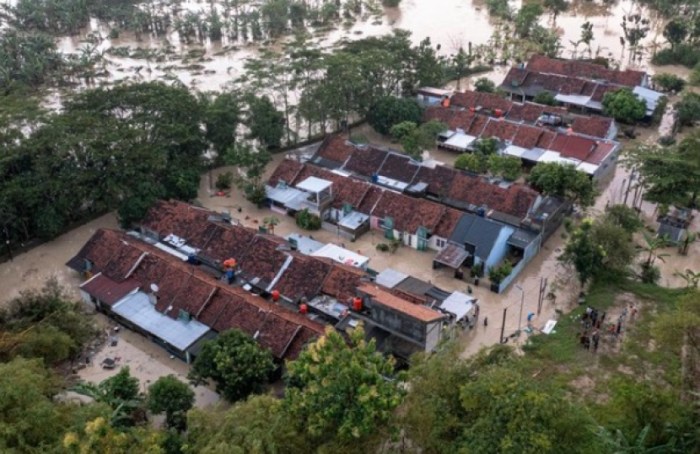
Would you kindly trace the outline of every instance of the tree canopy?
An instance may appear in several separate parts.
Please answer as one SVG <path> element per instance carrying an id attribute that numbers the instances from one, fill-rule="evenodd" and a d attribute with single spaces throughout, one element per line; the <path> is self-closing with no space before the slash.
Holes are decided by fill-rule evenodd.
<path id="1" fill-rule="evenodd" d="M 205 383 L 210 379 L 216 384 L 216 390 L 228 400 L 232 402 L 244 399 L 252 393 L 260 392 L 267 383 L 275 366 L 270 352 L 261 348 L 254 340 L 244 333 L 236 329 L 232 329 L 219 334 L 218 338 L 206 342 L 197 356 L 188 377 L 193 384 L 197 385 Z"/>
<path id="2" fill-rule="evenodd" d="M 367 122 L 378 132 L 385 135 L 389 134 L 392 127 L 403 122 L 412 122 L 417 125 L 421 120 L 422 110 L 416 101 L 412 99 L 393 97 L 395 96 L 385 96 L 376 101 L 370 108 L 367 114 Z"/>
<path id="3" fill-rule="evenodd" d="M 624 88 L 613 92 L 609 92 L 604 95 L 602 102 L 605 114 L 621 122 L 629 124 L 633 124 L 645 117 L 646 113 L 646 103 L 640 99 L 628 88 Z"/>
<path id="4" fill-rule="evenodd" d="M 532 186 L 547 195 L 562 197 L 570 200 L 584 207 L 592 205 L 595 199 L 596 191 L 592 178 L 583 172 L 579 171 L 572 165 L 563 165 L 556 163 L 538 163 L 532 170 L 528 176 L 527 180 Z"/>
<path id="5" fill-rule="evenodd" d="M 285 397 L 285 404 L 297 428 L 317 441 L 336 440 L 342 443 L 349 443 L 368 436 L 387 423 L 396 407 L 400 404 L 403 392 L 394 371 L 394 362 L 377 351 L 374 339 L 366 343 L 363 329 L 358 328 L 351 331 L 347 343 L 339 333 L 329 327 L 324 336 L 306 348 L 295 362 L 288 363 L 286 379 L 288 387 Z"/>
<path id="6" fill-rule="evenodd" d="M 194 406 L 195 396 L 194 392 L 187 383 L 181 381 L 172 375 L 159 377 L 149 388 L 147 399 L 147 406 L 150 411 L 154 413 L 165 413 L 167 427 L 184 430 L 186 421 L 186 413 Z"/>

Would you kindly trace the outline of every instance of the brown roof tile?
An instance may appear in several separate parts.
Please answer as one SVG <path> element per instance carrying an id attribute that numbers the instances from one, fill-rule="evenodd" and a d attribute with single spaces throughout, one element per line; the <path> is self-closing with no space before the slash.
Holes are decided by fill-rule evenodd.
<path id="1" fill-rule="evenodd" d="M 316 155 L 342 165 L 355 150 L 356 146 L 349 142 L 344 134 L 335 134 L 326 137 L 317 152 Z"/>
<path id="2" fill-rule="evenodd" d="M 591 153 L 595 150 L 596 144 L 595 140 L 579 136 L 562 134 L 558 134 L 556 138 L 548 148 L 554 151 L 558 151 L 562 156 L 576 159 L 581 161 L 585 161 Z"/>
<path id="3" fill-rule="evenodd" d="M 537 144 L 540 138 L 544 134 L 544 130 L 540 128 L 523 125 L 519 127 L 517 132 L 512 141 L 513 144 L 520 147 L 529 149 L 534 148 Z"/>
<path id="4" fill-rule="evenodd" d="M 484 116 L 480 115 L 475 116 L 473 121 L 469 128 L 466 132 L 471 135 L 477 137 L 481 136 L 484 129 L 489 121 L 489 117 Z"/>
<path id="5" fill-rule="evenodd" d="M 206 222 L 213 212 L 207 209 L 194 206 L 180 201 L 171 200 L 169 201 L 158 201 L 147 213 L 141 225 L 146 228 L 159 234 L 160 239 L 170 234 L 174 234 L 184 239 L 189 243 L 196 244 L 196 240 L 206 237 L 206 230 L 210 228 L 210 224 Z"/>
<path id="6" fill-rule="evenodd" d="M 321 289 L 322 293 L 333 297 L 340 302 L 349 306 L 349 300 L 355 296 L 355 289 L 361 283 L 361 279 L 366 274 L 361 270 L 357 268 L 339 264 L 333 264 L 328 274 L 324 280 Z"/>
<path id="7" fill-rule="evenodd" d="M 512 141 L 518 130 L 518 125 L 502 119 L 489 119 L 488 123 L 480 136 L 483 138 L 497 138 L 503 141 Z"/>
<path id="8" fill-rule="evenodd" d="M 98 274 L 88 281 L 82 284 L 80 288 L 89 294 L 95 297 L 102 302 L 110 306 L 112 305 L 137 288 L 141 287 L 141 283 L 133 279 L 128 279 L 119 283 L 114 281 L 103 274 Z"/>
<path id="9" fill-rule="evenodd" d="M 202 255 L 217 261 L 222 262 L 229 258 L 234 258 L 238 260 L 244 255 L 250 246 L 255 235 L 255 231 L 251 229 L 238 225 L 213 224 L 208 238 L 200 253 Z"/>
<path id="10" fill-rule="evenodd" d="M 423 182 L 428 184 L 427 192 L 438 197 L 445 195 L 448 191 L 450 185 L 455 173 L 454 169 L 446 166 L 439 165 L 434 168 L 423 166 L 420 169 L 414 180 L 416 182 Z"/>
<path id="11" fill-rule="evenodd" d="M 274 188 L 281 181 L 291 185 L 304 166 L 303 164 L 297 161 L 289 159 L 285 159 L 277 166 L 267 183 Z"/>
<path id="12" fill-rule="evenodd" d="M 411 183 L 413 180 L 420 167 L 417 163 L 408 157 L 391 153 L 387 158 L 377 174 L 406 183 Z"/>
<path id="13" fill-rule="evenodd" d="M 394 295 L 383 289 L 375 285 L 368 284 L 364 284 L 357 288 L 361 292 L 371 296 L 372 301 L 376 303 L 424 323 L 430 323 L 445 318 L 445 315 L 439 312 L 422 305 L 412 303 Z"/>
<path id="14" fill-rule="evenodd" d="M 464 213 L 460 211 L 451 208 L 447 208 L 445 212 L 437 225 L 433 234 L 443 238 L 449 239 Z"/>
<path id="15" fill-rule="evenodd" d="M 446 108 L 441 106 L 431 106 L 424 111 L 423 118 L 425 122 L 433 120 L 439 121 L 448 125 L 449 129 L 454 130 L 459 129 L 468 130 L 476 114 L 467 110 Z"/>
<path id="16" fill-rule="evenodd" d="M 541 55 L 533 55 L 527 65 L 528 70 L 538 72 L 556 74 L 589 79 L 604 80 L 614 83 L 631 87 L 642 84 L 645 74 L 643 71 L 629 70 L 621 71 L 609 69 L 602 65 L 578 60 L 570 60 L 554 59 Z"/>
<path id="17" fill-rule="evenodd" d="M 281 268 L 288 257 L 288 253 L 277 249 L 286 242 L 280 238 L 267 235 L 257 235 L 252 242 L 250 247 L 246 253 L 239 262 L 239 267 L 244 278 L 250 280 L 258 278 L 265 284 L 270 284 Z"/>
<path id="18" fill-rule="evenodd" d="M 389 217 L 393 219 L 395 230 L 411 233 L 415 233 L 419 227 L 424 227 L 430 231 L 434 231 L 435 227 L 439 221 L 445 209 L 443 205 L 429 201 L 425 199 L 418 199 L 406 196 L 390 191 L 385 191 L 375 208 L 372 212 L 372 216 L 382 219 Z"/>
<path id="19" fill-rule="evenodd" d="M 364 195 L 360 204 L 356 209 L 361 213 L 370 214 L 375 206 L 381 198 L 384 191 L 380 188 L 376 186 L 370 185 L 367 191 Z"/>
<path id="20" fill-rule="evenodd" d="M 293 260 L 289 266 L 284 272 L 274 288 L 279 290 L 283 296 L 294 302 L 298 301 L 301 297 L 312 298 L 319 293 L 324 280 L 330 271 L 331 266 L 323 260 L 299 254 L 294 254 Z"/>
<path id="21" fill-rule="evenodd" d="M 449 191 L 448 197 L 465 205 L 484 206 L 496 211 L 519 218 L 525 217 L 538 196 L 537 192 L 523 185 L 517 184 L 510 185 L 507 189 L 490 183 L 483 178 L 466 173 L 458 172 L 455 177 Z"/>
<path id="22" fill-rule="evenodd" d="M 368 177 L 370 177 L 378 171 L 388 154 L 388 152 L 371 147 L 362 147 L 356 149 L 356 150 L 345 164 L 344 168 L 349 171 Z"/>
<path id="23" fill-rule="evenodd" d="M 571 125 L 571 128 L 574 132 L 588 135 L 600 138 L 606 138 L 614 122 L 611 118 L 601 117 L 576 117 Z"/>

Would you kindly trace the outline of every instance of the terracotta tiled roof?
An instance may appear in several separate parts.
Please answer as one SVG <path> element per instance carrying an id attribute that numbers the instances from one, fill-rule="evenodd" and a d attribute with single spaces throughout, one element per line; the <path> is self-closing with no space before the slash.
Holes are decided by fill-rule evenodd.
<path id="1" fill-rule="evenodd" d="M 326 137 L 316 154 L 316 155 L 342 165 L 346 160 L 355 150 L 356 146 L 348 141 L 346 135 L 342 134 L 335 134 Z"/>
<path id="2" fill-rule="evenodd" d="M 587 162 L 595 164 L 600 164 L 616 149 L 616 144 L 608 142 L 598 142 L 597 146 L 593 153 L 587 157 Z"/>
<path id="3" fill-rule="evenodd" d="M 426 121 L 436 120 L 447 124 L 450 130 L 462 129 L 463 130 L 468 130 L 476 114 L 466 110 L 446 108 L 441 106 L 431 106 L 424 111 L 423 120 Z"/>
<path id="4" fill-rule="evenodd" d="M 473 136 L 478 137 L 483 133 L 484 129 L 489 121 L 488 117 L 480 115 L 475 116 L 473 121 L 469 128 L 468 133 Z"/>
<path id="5" fill-rule="evenodd" d="M 333 199 L 332 206 L 335 208 L 341 208 L 346 202 L 354 207 L 358 207 L 369 187 L 368 183 L 355 179 L 342 176 L 322 168 L 307 164 L 298 175 L 295 184 L 311 176 L 333 182 L 332 189 Z"/>
<path id="6" fill-rule="evenodd" d="M 457 225 L 459 221 L 464 214 L 463 212 L 451 208 L 447 208 L 445 212 L 437 225 L 433 234 L 446 239 L 451 237 L 453 231 Z"/>
<path id="7" fill-rule="evenodd" d="M 520 218 L 525 217 L 538 196 L 537 192 L 523 185 L 517 184 L 511 185 L 506 189 L 490 184 L 482 178 L 465 173 L 459 172 L 455 177 L 449 191 L 448 197 L 466 205 L 470 204 L 477 207 L 484 206 L 502 213 Z"/>
<path id="8" fill-rule="evenodd" d="M 550 149 L 549 148 L 554 139 L 556 138 L 557 134 L 551 131 L 544 131 L 543 133 L 538 140 L 537 145 L 538 148 L 546 149 Z"/>
<path id="9" fill-rule="evenodd" d="M 512 141 L 518 130 L 518 125 L 502 119 L 496 119 L 490 118 L 481 135 L 482 138 L 496 138 L 502 141 Z"/>
<path id="10" fill-rule="evenodd" d="M 497 109 L 502 111 L 505 114 L 510 108 L 513 103 L 499 95 L 491 93 L 483 93 L 471 91 L 464 91 L 466 92 L 453 94 L 451 100 L 451 104 L 457 106 L 465 108 L 479 108 L 479 107 L 493 111 Z"/>
<path id="11" fill-rule="evenodd" d="M 442 205 L 423 199 L 418 199 L 406 196 L 390 191 L 385 191 L 375 208 L 372 212 L 372 216 L 382 219 L 389 217 L 393 219 L 395 230 L 411 233 L 415 233 L 419 227 L 424 227 L 430 231 L 434 230 L 443 213 L 446 208 Z"/>
<path id="12" fill-rule="evenodd" d="M 394 295 L 387 291 L 375 285 L 368 284 L 364 284 L 358 288 L 358 291 L 371 296 L 372 301 L 383 306 L 409 317 L 424 323 L 430 323 L 445 318 L 444 314 L 419 304 L 414 304 Z"/>
<path id="13" fill-rule="evenodd" d="M 210 228 L 210 224 L 206 222 L 209 217 L 215 213 L 207 209 L 197 207 L 180 201 L 171 200 L 169 201 L 159 201 L 149 210 L 141 223 L 141 226 L 158 233 L 161 239 L 170 234 L 174 234 L 184 239 L 189 243 L 192 243 L 194 239 L 206 237 L 206 230 Z"/>
<path id="14" fill-rule="evenodd" d="M 301 297 L 311 298 L 315 297 L 319 292 L 324 280 L 330 271 L 331 266 L 323 260 L 299 254 L 294 254 L 293 260 L 289 266 L 283 273 L 280 279 L 275 286 L 275 289 L 279 290 L 283 296 L 294 302 L 298 301 Z"/>
<path id="15" fill-rule="evenodd" d="M 464 92 L 455 92 L 450 99 L 450 104 L 456 106 L 465 108 L 476 107 L 478 104 L 480 97 L 480 93 L 473 91 L 466 91 Z"/>
<path id="16" fill-rule="evenodd" d="M 541 55 L 533 55 L 527 65 L 528 70 L 538 72 L 556 74 L 589 79 L 604 80 L 614 83 L 631 87 L 642 84 L 646 73 L 641 71 L 631 70 L 620 71 L 609 69 L 604 66 L 594 63 L 577 60 L 570 60 L 554 59 Z"/>
<path id="17" fill-rule="evenodd" d="M 408 157 L 391 153 L 387 158 L 378 172 L 378 174 L 395 180 L 407 183 L 411 183 L 420 166 Z"/>
<path id="18" fill-rule="evenodd" d="M 287 259 L 288 253 L 278 248 L 286 242 L 280 238 L 267 235 L 257 235 L 252 242 L 250 247 L 239 262 L 239 267 L 245 279 L 250 280 L 258 278 L 265 284 L 271 283 Z"/>
<path id="19" fill-rule="evenodd" d="M 379 170 L 388 154 L 386 151 L 377 149 L 372 147 L 363 147 L 359 149 L 358 147 L 346 163 L 344 167 L 347 170 L 367 177 L 371 176 Z"/>
<path id="20" fill-rule="evenodd" d="M 562 134 L 558 134 L 556 138 L 552 143 L 549 148 L 554 151 L 558 151 L 562 156 L 576 159 L 584 162 L 592 153 L 596 147 L 596 141 L 588 138 L 578 136 Z"/>
<path id="21" fill-rule="evenodd" d="M 277 166 L 267 183 L 274 188 L 281 181 L 282 181 L 290 185 L 295 181 L 299 173 L 304 168 L 303 164 L 295 160 L 285 159 Z"/>
<path id="22" fill-rule="evenodd" d="M 512 143 L 517 146 L 528 149 L 534 148 L 545 131 L 541 128 L 534 127 L 525 125 L 521 125 L 512 140 Z"/>
<path id="23" fill-rule="evenodd" d="M 384 191 L 380 188 L 376 186 L 370 186 L 363 198 L 360 204 L 356 209 L 361 213 L 370 214 L 374 207 L 377 203 L 381 197 Z"/>
<path id="24" fill-rule="evenodd" d="M 420 169 L 413 182 L 423 182 L 428 184 L 428 193 L 438 196 L 446 195 L 455 173 L 454 169 L 446 166 L 439 165 L 434 168 L 431 168 L 424 166 Z"/>
<path id="25" fill-rule="evenodd" d="M 250 294 L 239 288 L 226 285 L 197 268 L 148 244 L 120 232 L 108 230 L 98 230 L 72 261 L 79 264 L 83 259 L 91 257 L 95 260 L 95 272 L 99 262 L 109 264 L 107 257 L 137 259 L 125 262 L 124 266 L 115 271 L 117 275 L 110 276 L 107 271 L 101 270 L 107 278 L 114 280 L 120 276 L 124 268 L 133 269 L 128 282 L 154 283 L 158 285 L 156 309 L 176 319 L 182 309 L 192 316 L 218 332 L 237 327 L 251 336 L 256 336 L 260 345 L 271 350 L 274 356 L 280 359 L 294 359 L 305 342 L 323 333 L 323 326 L 302 316 Z"/>
<path id="26" fill-rule="evenodd" d="M 91 279 L 80 286 L 82 290 L 95 297 L 101 302 L 111 306 L 135 289 L 141 287 L 141 283 L 133 279 L 128 279 L 119 283 L 114 281 L 103 274 L 98 274 Z"/>
<path id="27" fill-rule="evenodd" d="M 333 264 L 329 273 L 324 280 L 322 284 L 321 292 L 325 294 L 333 297 L 340 302 L 349 306 L 349 300 L 355 296 L 355 290 L 357 286 L 361 284 L 361 278 L 366 275 L 363 271 L 357 268 L 339 264 Z"/>
<path id="28" fill-rule="evenodd" d="M 229 258 L 234 258 L 238 260 L 244 255 L 250 246 L 255 235 L 255 231 L 251 229 L 238 225 L 213 224 L 203 247 L 193 241 L 201 250 L 200 254 L 214 260 L 221 262 Z"/>
<path id="29" fill-rule="evenodd" d="M 518 103 L 514 103 L 506 116 L 510 121 L 523 121 L 527 123 L 535 123 L 539 118 L 545 112 L 562 116 L 566 115 L 568 112 L 565 108 L 554 106 L 548 106 L 528 102 L 523 104 Z"/>
<path id="30" fill-rule="evenodd" d="M 603 117 L 576 117 L 571 125 L 571 129 L 575 132 L 601 138 L 606 138 L 614 122 L 614 119 Z"/>

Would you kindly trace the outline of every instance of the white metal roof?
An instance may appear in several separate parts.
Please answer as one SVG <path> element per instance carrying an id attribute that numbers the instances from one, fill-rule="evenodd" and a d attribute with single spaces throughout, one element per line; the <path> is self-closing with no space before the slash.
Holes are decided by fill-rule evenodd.
<path id="1" fill-rule="evenodd" d="M 306 191 L 316 193 L 320 192 L 328 188 L 332 185 L 332 182 L 327 180 L 311 176 L 296 185 L 296 188 Z"/>
<path id="2" fill-rule="evenodd" d="M 514 156 L 520 158 L 529 150 L 515 145 L 509 145 L 504 149 L 503 153 L 507 155 Z"/>
<path id="3" fill-rule="evenodd" d="M 457 149 L 466 150 L 476 139 L 476 137 L 462 133 L 458 132 L 453 135 L 446 141 L 442 144 L 445 146 Z"/>
<path id="4" fill-rule="evenodd" d="M 147 294 L 142 292 L 136 292 L 125 297 L 111 307 L 114 312 L 147 332 L 152 334 L 183 352 L 211 330 L 205 325 L 195 320 L 186 321 L 174 319 L 157 311 L 151 303 Z"/>
<path id="5" fill-rule="evenodd" d="M 300 252 L 308 255 L 316 251 L 324 246 L 324 243 L 319 242 L 313 239 L 308 236 L 302 235 L 296 233 L 292 233 L 286 237 L 287 241 L 292 240 L 296 241 L 297 249 Z"/>
<path id="6" fill-rule="evenodd" d="M 446 299 L 441 303 L 440 308 L 454 315 L 458 321 L 462 319 L 473 310 L 475 306 L 476 298 L 472 297 L 461 292 L 455 291 Z"/>
<path id="7" fill-rule="evenodd" d="M 310 254 L 311 255 L 317 257 L 324 257 L 329 258 L 339 263 L 340 263 L 356 267 L 363 267 L 369 260 L 369 258 L 349 250 L 333 244 L 326 244 L 326 245 Z"/>
<path id="8" fill-rule="evenodd" d="M 408 278 L 408 275 L 394 269 L 388 268 L 377 275 L 375 279 L 376 283 L 388 288 L 393 288 L 403 281 Z"/>
<path id="9" fill-rule="evenodd" d="M 589 163 L 587 162 L 582 162 L 577 166 L 577 170 L 579 170 L 588 174 L 591 175 L 595 174 L 599 167 L 598 165 Z"/>
<path id="10" fill-rule="evenodd" d="M 266 195 L 269 199 L 282 204 L 287 207 L 293 209 L 299 209 L 308 196 L 308 193 L 291 187 L 275 187 L 265 186 Z"/>
<path id="11" fill-rule="evenodd" d="M 353 230 L 357 229 L 361 225 L 369 219 L 369 216 L 367 215 L 353 210 L 341 219 L 338 223 L 341 227 L 344 227 Z"/>
<path id="12" fill-rule="evenodd" d="M 664 96 L 662 93 L 646 88 L 639 86 L 634 86 L 633 92 L 636 96 L 644 101 L 646 105 L 646 115 L 652 115 L 660 99 Z"/>
<path id="13" fill-rule="evenodd" d="M 588 104 L 591 99 L 591 96 L 577 95 L 555 94 L 555 98 L 556 100 L 563 103 L 585 106 Z"/>

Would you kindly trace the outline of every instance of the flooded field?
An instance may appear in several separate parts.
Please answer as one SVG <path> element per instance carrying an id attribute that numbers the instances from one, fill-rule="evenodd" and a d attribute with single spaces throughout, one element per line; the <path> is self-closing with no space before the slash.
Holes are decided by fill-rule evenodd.
<path id="1" fill-rule="evenodd" d="M 172 30 L 160 37 L 121 31 L 117 38 L 110 38 L 110 26 L 93 19 L 89 26 L 78 35 L 58 39 L 59 48 L 66 53 L 96 53 L 102 55 L 105 73 L 98 79 L 98 83 L 110 83 L 129 80 L 144 81 L 168 79 L 177 80 L 190 87 L 201 91 L 222 90 L 233 80 L 242 75 L 245 59 L 259 55 L 259 49 L 274 47 L 279 50 L 291 37 L 283 37 L 276 43 L 232 42 L 225 37 L 215 42 L 207 38 L 187 44 L 181 40 L 177 31 Z M 490 18 L 481 0 L 403 0 L 398 8 L 383 8 L 378 15 L 366 14 L 351 24 L 342 25 L 335 29 L 316 31 L 312 28 L 310 42 L 323 49 L 328 49 L 342 41 L 386 34 L 395 29 L 411 30 L 414 45 L 428 37 L 441 55 L 452 55 L 461 47 L 487 45 L 498 25 L 498 21 Z M 652 50 L 664 41 L 660 33 L 663 23 L 651 16 L 651 30 L 642 44 L 645 48 L 641 61 L 629 62 L 628 53 L 619 39 L 623 34 L 621 24 L 623 16 L 639 12 L 648 17 L 632 0 L 621 0 L 612 4 L 575 0 L 570 10 L 557 17 L 555 24 L 546 12 L 540 19 L 541 25 L 550 28 L 554 27 L 561 40 L 561 56 L 587 55 L 608 57 L 623 67 L 634 66 L 648 69 L 648 59 Z M 575 43 L 580 39 L 582 23 L 592 22 L 594 38 L 589 49 Z M 494 70 L 488 77 L 499 83 L 510 61 L 505 66 Z M 183 2 L 181 7 L 194 11 L 205 8 L 201 3 Z"/>

